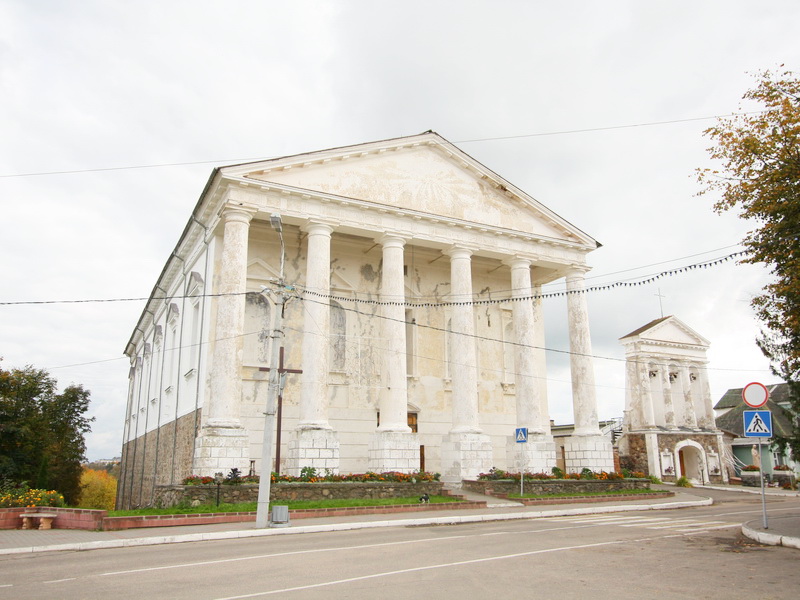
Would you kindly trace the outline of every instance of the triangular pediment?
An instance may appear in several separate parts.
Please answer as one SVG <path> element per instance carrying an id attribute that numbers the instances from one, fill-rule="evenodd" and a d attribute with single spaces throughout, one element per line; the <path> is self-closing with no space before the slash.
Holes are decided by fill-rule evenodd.
<path id="1" fill-rule="evenodd" d="M 259 281 L 268 281 L 272 279 L 279 279 L 279 270 L 275 269 L 270 265 L 259 258 L 255 258 L 248 262 L 247 271 L 247 275 L 248 279 Z"/>
<path id="2" fill-rule="evenodd" d="M 622 343 L 645 342 L 653 344 L 680 345 L 686 345 L 699 346 L 705 348 L 709 347 L 709 341 L 674 316 L 657 319 L 621 338 Z"/>
<path id="3" fill-rule="evenodd" d="M 595 248 L 599 244 L 589 236 L 433 132 L 419 135 L 222 168 L 223 175 L 276 184 L 299 190 L 369 202 L 394 213 L 407 212 L 413 216 L 419 214 L 475 224 L 476 228 L 494 227 Z"/>

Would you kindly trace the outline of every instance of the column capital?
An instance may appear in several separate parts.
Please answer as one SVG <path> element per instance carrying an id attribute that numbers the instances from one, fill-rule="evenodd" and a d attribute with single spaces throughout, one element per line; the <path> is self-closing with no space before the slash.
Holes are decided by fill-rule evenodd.
<path id="1" fill-rule="evenodd" d="M 527 256 L 517 255 L 513 255 L 507 257 L 502 260 L 503 264 L 508 266 L 512 269 L 530 268 L 535 261 L 535 258 Z"/>
<path id="2" fill-rule="evenodd" d="M 388 231 L 375 238 L 376 242 L 384 247 L 384 248 L 395 247 L 403 248 L 412 236 L 407 234 L 396 232 Z"/>
<path id="3" fill-rule="evenodd" d="M 239 222 L 249 224 L 257 212 L 257 207 L 239 202 L 229 201 L 220 209 L 219 214 L 222 219 L 226 222 Z"/>
<path id="4" fill-rule="evenodd" d="M 584 279 L 586 275 L 592 268 L 584 264 L 571 264 L 566 267 L 565 272 L 565 278 L 568 280 L 580 280 Z"/>
<path id="5" fill-rule="evenodd" d="M 309 234 L 320 235 L 330 235 L 335 229 L 338 224 L 337 222 L 331 221 L 314 220 L 308 219 L 301 227 L 302 230 Z"/>
<path id="6" fill-rule="evenodd" d="M 448 256 L 452 259 L 465 258 L 469 258 L 473 255 L 475 248 L 468 247 L 466 246 L 454 245 L 442 250 L 442 253 Z"/>

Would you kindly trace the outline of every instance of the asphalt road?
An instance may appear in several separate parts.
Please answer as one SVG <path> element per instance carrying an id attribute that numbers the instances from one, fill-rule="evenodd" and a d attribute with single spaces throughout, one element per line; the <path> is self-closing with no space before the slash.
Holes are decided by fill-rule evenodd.
<path id="1" fill-rule="evenodd" d="M 293 599 L 342 598 L 362 599 L 389 598 L 550 598 L 561 600 L 576 598 L 705 598 L 746 599 L 796 598 L 799 587 L 796 576 L 800 550 L 760 545 L 740 536 L 740 523 L 761 518 L 760 496 L 698 490 L 698 495 L 714 495 L 714 506 L 643 513 L 623 513 L 451 526 L 395 528 L 270 537 L 79 552 L 0 556 L 0 598 L 28 599 L 127 598 L 219 599 L 276 597 Z M 800 498 L 769 498 L 768 513 L 775 516 L 800 515 Z"/>

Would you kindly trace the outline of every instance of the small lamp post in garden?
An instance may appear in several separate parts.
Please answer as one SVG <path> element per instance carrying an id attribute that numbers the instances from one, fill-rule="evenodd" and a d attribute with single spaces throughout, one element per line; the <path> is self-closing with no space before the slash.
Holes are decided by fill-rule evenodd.
<path id="1" fill-rule="evenodd" d="M 217 472 L 214 476 L 214 481 L 217 487 L 216 500 L 216 506 L 218 507 L 220 503 L 220 494 L 221 486 L 224 480 L 224 476 L 222 472 Z"/>

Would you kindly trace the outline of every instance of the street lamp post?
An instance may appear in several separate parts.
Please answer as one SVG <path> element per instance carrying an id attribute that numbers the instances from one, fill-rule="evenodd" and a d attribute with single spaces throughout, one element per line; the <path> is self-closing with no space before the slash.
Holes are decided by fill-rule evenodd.
<path id="1" fill-rule="evenodd" d="M 280 351 L 284 334 L 282 326 L 285 305 L 287 300 L 287 288 L 284 281 L 284 263 L 285 249 L 280 214 L 271 214 L 270 221 L 272 228 L 278 232 L 280 239 L 280 270 L 279 279 L 275 282 L 279 288 L 275 292 L 275 312 L 272 336 L 272 351 L 267 403 L 266 407 L 261 459 L 261 468 L 257 506 L 256 528 L 264 528 L 268 526 L 273 454 L 273 430 L 275 425 L 276 403 L 282 387 L 281 374 L 279 370 Z"/>

